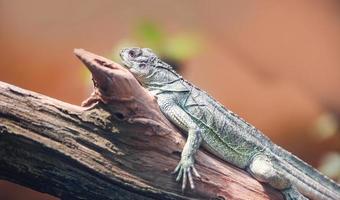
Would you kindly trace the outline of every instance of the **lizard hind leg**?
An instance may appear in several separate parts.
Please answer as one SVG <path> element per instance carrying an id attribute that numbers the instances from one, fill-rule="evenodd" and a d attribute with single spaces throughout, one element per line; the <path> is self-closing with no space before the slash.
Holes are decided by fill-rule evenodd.
<path id="1" fill-rule="evenodd" d="M 280 190 L 286 200 L 308 200 L 308 198 L 304 197 L 295 187 L 287 177 L 285 177 L 283 173 L 275 168 L 273 160 L 268 156 L 264 154 L 256 154 L 250 163 L 247 170 L 254 178 L 261 182 L 267 183 L 276 189 Z"/>

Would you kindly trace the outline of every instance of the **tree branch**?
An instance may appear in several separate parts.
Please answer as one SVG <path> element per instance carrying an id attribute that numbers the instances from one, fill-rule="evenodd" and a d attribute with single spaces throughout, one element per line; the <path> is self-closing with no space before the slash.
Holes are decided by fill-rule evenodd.
<path id="1" fill-rule="evenodd" d="M 91 107 L 81 107 L 72 105 L 29 91 L 4 83 L 0 81 L 0 178 L 29 187 L 40 192 L 45 192 L 62 199 L 217 199 L 282 199 L 281 195 L 276 191 L 268 186 L 264 186 L 244 172 L 229 165 L 203 150 L 199 151 L 196 157 L 196 166 L 202 177 L 195 180 L 196 186 L 195 191 L 189 190 L 182 194 L 180 185 L 171 174 L 180 158 L 180 153 L 186 139 L 168 121 L 161 113 L 155 100 L 137 81 L 127 70 L 109 60 L 79 49 L 76 53 L 82 60 L 92 73 L 96 84 L 95 91 L 84 104 Z M 112 75 L 111 80 L 107 82 L 100 70 L 105 71 L 109 70 Z"/>

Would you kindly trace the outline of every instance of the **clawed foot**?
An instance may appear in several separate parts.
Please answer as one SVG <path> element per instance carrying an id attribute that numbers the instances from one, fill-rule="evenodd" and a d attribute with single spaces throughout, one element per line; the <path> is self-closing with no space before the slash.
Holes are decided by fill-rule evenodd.
<path id="1" fill-rule="evenodd" d="M 184 191 L 187 183 L 187 179 L 189 180 L 190 188 L 193 189 L 195 188 L 193 179 L 192 174 L 193 173 L 196 177 L 200 177 L 199 173 L 197 171 L 194 166 L 194 159 L 183 159 L 183 157 L 173 172 L 173 174 L 178 173 L 176 180 L 176 181 L 180 181 L 181 177 L 182 179 L 182 191 Z"/>

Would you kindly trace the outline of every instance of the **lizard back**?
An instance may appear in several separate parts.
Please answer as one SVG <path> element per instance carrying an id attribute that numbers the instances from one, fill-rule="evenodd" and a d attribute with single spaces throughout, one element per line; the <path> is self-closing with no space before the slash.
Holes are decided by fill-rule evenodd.
<path id="1" fill-rule="evenodd" d="M 156 95 L 160 98 L 164 95 L 168 98 L 176 98 L 174 101 L 178 102 L 178 105 L 192 118 L 202 131 L 202 136 L 205 143 L 205 147 L 223 159 L 241 168 L 245 168 L 248 164 L 250 159 L 257 153 L 264 150 L 267 145 L 272 142 L 264 134 L 257 134 L 260 132 L 255 127 L 251 125 L 231 111 L 227 109 L 205 92 L 196 87 L 183 79 L 181 79 L 166 88 L 173 88 L 169 90 L 164 89 Z M 172 93 L 176 92 L 176 96 Z M 176 91 L 173 90 L 175 87 Z M 172 95 L 169 96 L 170 92 Z"/>

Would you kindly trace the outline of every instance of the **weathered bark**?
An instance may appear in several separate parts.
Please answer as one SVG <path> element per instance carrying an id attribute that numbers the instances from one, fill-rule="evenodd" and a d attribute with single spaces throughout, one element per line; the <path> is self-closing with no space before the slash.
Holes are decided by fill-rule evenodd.
<path id="1" fill-rule="evenodd" d="M 242 171 L 229 165 L 203 150 L 199 151 L 196 157 L 196 166 L 201 175 L 200 179 L 195 179 L 196 187 L 194 191 L 187 189 L 184 194 L 171 172 L 177 164 L 185 139 L 168 121 L 161 113 L 153 97 L 143 88 L 139 84 L 129 72 L 118 65 L 101 57 L 97 57 L 92 54 L 86 54 L 87 58 L 92 58 L 95 63 L 109 67 L 113 71 L 114 87 L 115 98 L 102 96 L 98 96 L 98 91 L 84 104 L 91 105 L 98 99 L 99 103 L 87 108 L 71 105 L 30 91 L 24 90 L 0 81 L 0 178 L 29 187 L 35 190 L 48 193 L 62 199 L 212 199 L 216 198 L 227 199 L 282 199 L 281 195 L 270 187 L 261 184 Z"/>

